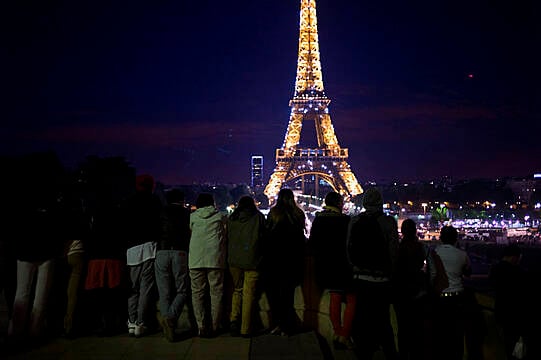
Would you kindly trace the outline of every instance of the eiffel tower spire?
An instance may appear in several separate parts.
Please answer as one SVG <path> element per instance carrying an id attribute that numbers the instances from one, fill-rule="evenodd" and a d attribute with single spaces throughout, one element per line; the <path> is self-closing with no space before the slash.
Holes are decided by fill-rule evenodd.
<path id="1" fill-rule="evenodd" d="M 282 147 L 276 150 L 276 166 L 265 189 L 265 193 L 272 202 L 282 186 L 287 182 L 301 177 L 304 185 L 304 176 L 309 175 L 315 176 L 315 184 L 317 189 L 320 178 L 324 180 L 336 191 L 348 198 L 362 193 L 362 189 L 347 162 L 348 156 L 348 149 L 340 147 L 330 118 L 328 106 L 330 102 L 324 92 L 318 38 L 316 8 L 315 0 L 301 0 L 299 46 L 295 87 L 295 93 L 289 104 L 291 111 L 289 123 Z M 308 149 L 298 148 L 302 127 L 304 121 L 313 121 L 315 126 L 318 147 Z"/>
<path id="2" fill-rule="evenodd" d="M 321 67 L 317 26 L 317 18 L 316 13 L 315 0 L 306 0 L 301 2 L 300 24 L 299 48 L 297 66 L 297 74 L 295 86 L 295 97 L 312 92 L 324 95 L 324 90 Z"/>

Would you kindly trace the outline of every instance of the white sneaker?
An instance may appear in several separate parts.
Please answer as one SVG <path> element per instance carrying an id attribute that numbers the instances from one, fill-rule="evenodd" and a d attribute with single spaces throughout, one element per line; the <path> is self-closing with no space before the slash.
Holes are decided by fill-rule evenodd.
<path id="1" fill-rule="evenodd" d="M 128 330 L 128 332 L 130 336 L 135 336 L 135 333 L 136 323 L 133 323 L 128 320 L 127 324 Z"/>
<path id="2" fill-rule="evenodd" d="M 135 325 L 134 334 L 135 337 L 139 337 L 143 335 L 147 332 L 147 327 L 142 324 L 140 325 Z"/>

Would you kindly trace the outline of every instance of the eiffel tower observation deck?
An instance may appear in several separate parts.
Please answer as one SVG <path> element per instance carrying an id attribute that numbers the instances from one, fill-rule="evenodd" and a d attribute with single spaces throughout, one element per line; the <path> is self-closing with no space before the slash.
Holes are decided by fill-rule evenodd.
<path id="1" fill-rule="evenodd" d="M 330 99 L 326 96 L 324 89 L 318 38 L 316 8 L 315 0 L 301 0 L 300 15 L 300 29 L 296 79 L 294 96 L 289 103 L 291 110 L 289 122 L 282 147 L 276 150 L 276 165 L 268 184 L 265 189 L 265 193 L 272 202 L 280 190 L 284 185 L 300 178 L 303 185 L 306 176 L 313 178 L 317 193 L 320 178 L 347 199 L 363 193 L 363 191 L 347 161 L 349 156 L 348 149 L 340 147 L 329 113 Z M 306 146 L 307 133 L 303 135 L 301 143 L 301 132 L 304 122 L 313 122 L 315 129 L 315 142 L 313 146 Z"/>

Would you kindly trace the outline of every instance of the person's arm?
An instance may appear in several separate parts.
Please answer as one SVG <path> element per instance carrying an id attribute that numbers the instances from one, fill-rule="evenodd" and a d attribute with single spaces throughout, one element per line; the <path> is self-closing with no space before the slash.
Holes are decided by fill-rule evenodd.
<path id="1" fill-rule="evenodd" d="M 399 240 L 398 227 L 397 223 L 395 219 L 391 217 L 392 225 L 392 230 L 390 234 L 389 243 L 389 249 L 391 257 L 393 273 L 395 268 L 398 255 Z"/>
<path id="2" fill-rule="evenodd" d="M 434 258 L 435 250 L 436 249 L 428 249 L 428 254 L 426 258 L 427 262 L 427 265 L 430 277 L 430 282 L 432 285 L 436 276 L 436 267 Z"/>
<path id="3" fill-rule="evenodd" d="M 466 254 L 465 258 L 465 262 L 463 270 L 463 276 L 467 277 L 471 276 L 472 271 L 471 264 L 470 260 L 468 255 Z"/>

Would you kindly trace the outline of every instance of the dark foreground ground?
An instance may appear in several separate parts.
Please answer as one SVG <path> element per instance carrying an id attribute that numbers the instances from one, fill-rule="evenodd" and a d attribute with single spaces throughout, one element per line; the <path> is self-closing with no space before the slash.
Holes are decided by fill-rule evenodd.
<path id="1" fill-rule="evenodd" d="M 58 336 L 53 336 L 47 341 L 38 345 L 22 344 L 15 349 L 11 349 L 6 345 L 4 337 L 0 336 L 0 359 L 10 360 L 15 359 L 84 359 L 173 359 L 177 360 L 188 359 L 233 359 L 237 360 L 248 359 L 260 360 L 281 359 L 289 360 L 298 359 L 329 359 L 344 360 L 355 359 L 352 352 L 342 350 L 336 351 L 327 345 L 325 341 L 314 332 L 307 332 L 289 337 L 262 335 L 247 339 L 231 336 L 224 334 L 212 339 L 188 338 L 172 343 L 167 342 L 160 332 L 155 333 L 138 339 L 132 338 L 125 334 L 109 337 L 100 337 L 92 335 L 84 336 L 71 340 Z M 492 293 L 486 277 L 491 264 L 498 260 L 501 252 L 501 247 L 475 243 L 467 246 L 474 269 L 474 275 L 468 284 L 476 289 L 478 302 L 482 307 L 487 330 L 483 346 L 484 358 L 492 360 L 505 360 L 500 338 L 494 318 Z M 541 274 L 541 248 L 525 249 L 522 265 Z M 7 324 L 7 312 L 3 297 L 0 295 L 0 334 L 4 335 Z M 378 353 L 373 359 L 383 359 L 382 355 Z"/>

